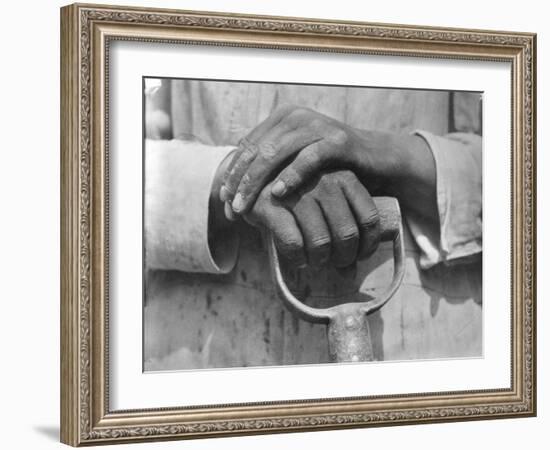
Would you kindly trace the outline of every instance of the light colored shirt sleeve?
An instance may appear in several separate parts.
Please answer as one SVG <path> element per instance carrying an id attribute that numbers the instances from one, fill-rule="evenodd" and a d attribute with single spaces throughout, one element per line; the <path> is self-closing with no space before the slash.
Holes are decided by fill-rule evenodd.
<path id="1" fill-rule="evenodd" d="M 144 226 L 146 267 L 155 269 L 176 270 L 188 272 L 217 273 L 228 273 L 233 269 L 238 255 L 238 236 L 234 230 L 228 229 L 223 236 L 217 236 L 216 241 L 209 239 L 209 201 L 216 172 L 221 163 L 234 148 L 229 146 L 217 147 L 204 145 L 200 143 L 175 140 L 146 140 L 145 145 L 144 214 Z"/>
<path id="2" fill-rule="evenodd" d="M 427 142 L 434 156 L 436 172 L 437 205 L 439 216 L 439 228 L 435 229 L 416 217 L 407 216 L 406 219 L 412 234 L 421 251 L 420 264 L 422 268 L 427 269 L 439 263 L 450 264 L 468 263 L 479 258 L 482 251 L 482 141 L 479 135 L 464 133 L 452 133 L 441 137 L 428 132 L 418 130 L 414 132 Z"/>

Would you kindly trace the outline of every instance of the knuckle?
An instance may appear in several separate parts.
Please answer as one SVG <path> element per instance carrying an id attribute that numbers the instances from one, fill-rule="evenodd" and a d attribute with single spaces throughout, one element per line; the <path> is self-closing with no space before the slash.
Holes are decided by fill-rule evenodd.
<path id="1" fill-rule="evenodd" d="M 325 251 L 329 249 L 330 249 L 331 244 L 331 240 L 330 236 L 318 236 L 320 237 L 313 238 L 311 241 L 311 248 L 312 250 L 321 251 Z"/>
<path id="2" fill-rule="evenodd" d="M 250 144 L 243 148 L 243 149 L 240 155 L 240 160 L 241 162 L 245 162 L 249 161 L 256 155 L 257 151 L 257 146 L 254 144 Z"/>
<path id="3" fill-rule="evenodd" d="M 352 171 L 348 170 L 342 170 L 337 173 L 337 179 L 341 182 L 346 183 L 350 183 L 355 181 L 356 180 L 356 176 L 355 175 Z"/>
<path id="4" fill-rule="evenodd" d="M 294 105 L 288 112 L 288 117 L 294 119 L 298 119 L 304 117 L 307 113 L 307 109 L 303 107 Z"/>
<path id="5" fill-rule="evenodd" d="M 235 190 L 241 180 L 243 172 L 247 168 L 248 162 L 242 160 L 235 164 L 230 171 L 226 181 L 230 190 Z"/>
<path id="6" fill-rule="evenodd" d="M 226 192 L 226 195 L 232 200 L 236 192 L 236 187 L 234 182 L 231 177 L 230 173 L 224 181 L 224 188 Z"/>
<path id="7" fill-rule="evenodd" d="M 292 236 L 288 236 L 282 235 L 278 240 L 278 247 L 280 251 L 288 255 L 294 255 L 300 251 L 303 247 L 301 242 L 296 237 Z"/>
<path id="8" fill-rule="evenodd" d="M 268 142 L 261 145 L 261 148 L 259 152 L 258 156 L 263 162 L 267 163 L 271 163 L 276 157 L 278 152 L 277 149 L 273 143 Z"/>
<path id="9" fill-rule="evenodd" d="M 310 127 L 314 130 L 321 130 L 325 128 L 326 127 L 326 123 L 321 118 L 317 117 L 316 117 L 312 119 L 310 123 Z"/>
<path id="10" fill-rule="evenodd" d="M 248 185 L 249 185 L 252 180 L 251 179 L 250 175 L 247 173 L 245 173 L 242 178 L 241 181 L 242 185 L 246 187 Z"/>
<path id="11" fill-rule="evenodd" d="M 301 159 L 303 164 L 307 167 L 311 167 L 316 166 L 319 162 L 319 156 L 317 152 L 313 150 L 307 150 L 301 153 Z"/>
<path id="12" fill-rule="evenodd" d="M 330 142 L 334 145 L 338 147 L 344 147 L 348 144 L 349 140 L 349 138 L 348 134 L 345 130 L 339 129 L 333 129 L 329 134 L 330 138 Z"/>
<path id="13" fill-rule="evenodd" d="M 336 230 L 337 240 L 342 244 L 347 244 L 359 238 L 359 233 L 358 228 L 354 225 L 346 225 L 342 226 Z"/>
<path id="14" fill-rule="evenodd" d="M 235 165 L 230 171 L 227 180 L 227 188 L 232 192 L 234 192 L 240 179 L 238 176 L 239 172 L 240 174 L 240 169 L 236 163 Z"/>
<path id="15" fill-rule="evenodd" d="M 378 228 L 380 224 L 380 217 L 377 211 L 375 211 L 361 220 L 360 227 L 363 230 L 370 230 Z"/>
<path id="16" fill-rule="evenodd" d="M 321 191 L 322 192 L 328 195 L 328 194 L 332 194 L 336 189 L 338 183 L 335 177 L 331 176 L 331 174 L 323 174 L 320 178 L 318 184 Z"/>
<path id="17" fill-rule="evenodd" d="M 257 144 L 247 137 L 243 137 L 238 143 L 238 145 L 241 157 L 244 155 L 252 155 L 256 153 L 257 151 Z"/>
<path id="18" fill-rule="evenodd" d="M 240 194 L 243 198 L 244 199 L 246 199 L 250 193 L 254 190 L 255 186 L 254 185 L 253 180 L 248 173 L 245 173 L 242 177 L 239 184 L 236 194 Z"/>

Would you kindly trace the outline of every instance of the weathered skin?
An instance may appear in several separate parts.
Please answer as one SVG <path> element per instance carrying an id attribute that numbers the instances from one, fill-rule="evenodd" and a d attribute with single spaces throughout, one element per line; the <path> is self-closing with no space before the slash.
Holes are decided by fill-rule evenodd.
<path id="1" fill-rule="evenodd" d="M 225 171 L 223 185 L 220 189 L 220 199 L 226 203 L 226 217 L 231 220 L 236 213 L 245 217 L 259 216 L 259 222 L 275 234 L 279 251 L 298 267 L 303 266 L 310 260 L 319 266 L 318 241 L 332 247 L 331 259 L 335 266 L 344 267 L 353 263 L 357 258 L 370 254 L 376 247 L 379 237 L 376 226 L 368 226 L 376 223 L 377 217 L 369 195 L 389 195 L 397 198 L 404 210 L 410 210 L 437 226 L 439 221 L 436 202 L 435 163 L 431 152 L 422 138 L 412 135 L 356 129 L 310 109 L 293 106 L 284 106 L 275 110 L 269 117 L 254 128 L 240 143 Z M 348 200 L 360 198 L 353 211 L 366 211 L 370 218 L 360 217 L 358 221 L 346 211 L 344 197 Z M 321 173 L 335 169 L 352 171 L 358 178 L 340 182 L 341 174 L 319 178 Z M 282 204 L 290 213 L 272 214 L 265 210 L 269 202 L 272 210 Z M 338 190 L 329 187 L 338 183 L 346 185 L 345 196 L 338 195 Z M 319 219 L 319 210 L 309 198 L 313 196 L 322 207 L 325 220 Z M 338 221 L 338 228 L 324 226 L 325 221 L 328 225 Z M 359 234 L 363 249 L 357 252 Z M 328 251 L 321 251 L 324 257 Z"/>
<path id="2" fill-rule="evenodd" d="M 308 180 L 327 168 L 352 170 L 373 195 L 389 195 L 397 197 L 403 207 L 412 209 L 427 218 L 437 221 L 437 211 L 435 198 L 435 165 L 432 154 L 423 139 L 417 136 L 390 132 L 368 131 L 357 129 L 310 109 L 296 106 L 284 106 L 277 109 L 265 120 L 254 128 L 240 143 L 226 172 L 224 185 L 219 192 L 222 201 L 231 202 L 233 213 L 244 214 L 252 207 L 256 199 L 271 177 L 277 175 L 270 191 L 277 197 L 283 197 L 297 191 Z"/>
<path id="3" fill-rule="evenodd" d="M 264 188 L 250 212 L 245 215 L 246 220 L 252 224 L 262 226 L 273 233 L 278 250 L 290 262 L 298 267 L 304 267 L 308 264 L 318 268 L 329 263 L 339 268 L 348 267 L 359 258 L 366 257 L 375 251 L 380 241 L 380 218 L 375 203 L 366 189 L 352 172 L 343 170 L 319 174 L 308 181 L 305 186 L 292 195 L 279 199 L 271 195 L 271 184 Z"/>
<path id="4" fill-rule="evenodd" d="M 393 297 L 401 285 L 405 274 L 405 252 L 401 217 L 398 203 L 395 199 L 380 197 L 372 200 L 381 214 L 378 223 L 380 237 L 384 240 L 392 242 L 393 250 L 393 277 L 391 282 L 381 294 L 374 298 L 357 293 L 358 301 L 349 300 L 345 303 L 341 303 L 328 308 L 317 308 L 306 304 L 296 296 L 288 287 L 281 269 L 273 235 L 268 234 L 266 238 L 273 281 L 281 299 L 288 309 L 302 319 L 312 323 L 321 323 L 327 325 L 328 351 L 331 362 L 358 362 L 373 361 L 375 357 L 372 343 L 367 315 L 379 310 Z"/>

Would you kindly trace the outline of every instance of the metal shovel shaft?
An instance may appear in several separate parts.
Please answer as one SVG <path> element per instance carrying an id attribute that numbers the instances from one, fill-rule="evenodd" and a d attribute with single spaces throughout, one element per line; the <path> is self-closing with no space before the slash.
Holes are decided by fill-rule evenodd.
<path id="1" fill-rule="evenodd" d="M 328 339 L 329 355 L 331 362 L 348 362 L 371 361 L 375 360 L 367 315 L 362 308 L 357 307 L 357 304 L 350 303 L 342 305 L 336 309 L 336 313 L 330 320 L 327 327 L 327 335 Z"/>

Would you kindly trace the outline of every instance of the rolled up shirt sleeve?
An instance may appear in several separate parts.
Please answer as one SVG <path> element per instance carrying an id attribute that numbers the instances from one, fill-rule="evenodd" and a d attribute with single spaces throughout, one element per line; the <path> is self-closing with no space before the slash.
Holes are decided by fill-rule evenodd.
<path id="1" fill-rule="evenodd" d="M 221 163 L 234 148 L 229 146 L 219 147 L 204 145 L 200 143 L 175 140 L 145 140 L 144 197 L 144 227 L 146 268 L 176 270 L 188 272 L 217 273 L 227 273 L 233 269 L 237 258 L 238 248 L 238 235 L 230 228 L 215 240 L 209 234 L 210 197 L 216 173 Z"/>
<path id="2" fill-rule="evenodd" d="M 437 206 L 439 215 L 439 225 L 438 229 L 425 223 L 420 219 L 412 216 L 405 216 L 414 239 L 421 251 L 420 264 L 422 268 L 427 269 L 439 263 L 450 265 L 468 263 L 479 258 L 482 251 L 482 141 L 479 135 L 464 133 L 452 133 L 441 137 L 425 131 L 417 130 L 415 134 L 422 137 L 428 144 L 434 157 L 436 169 Z"/>

